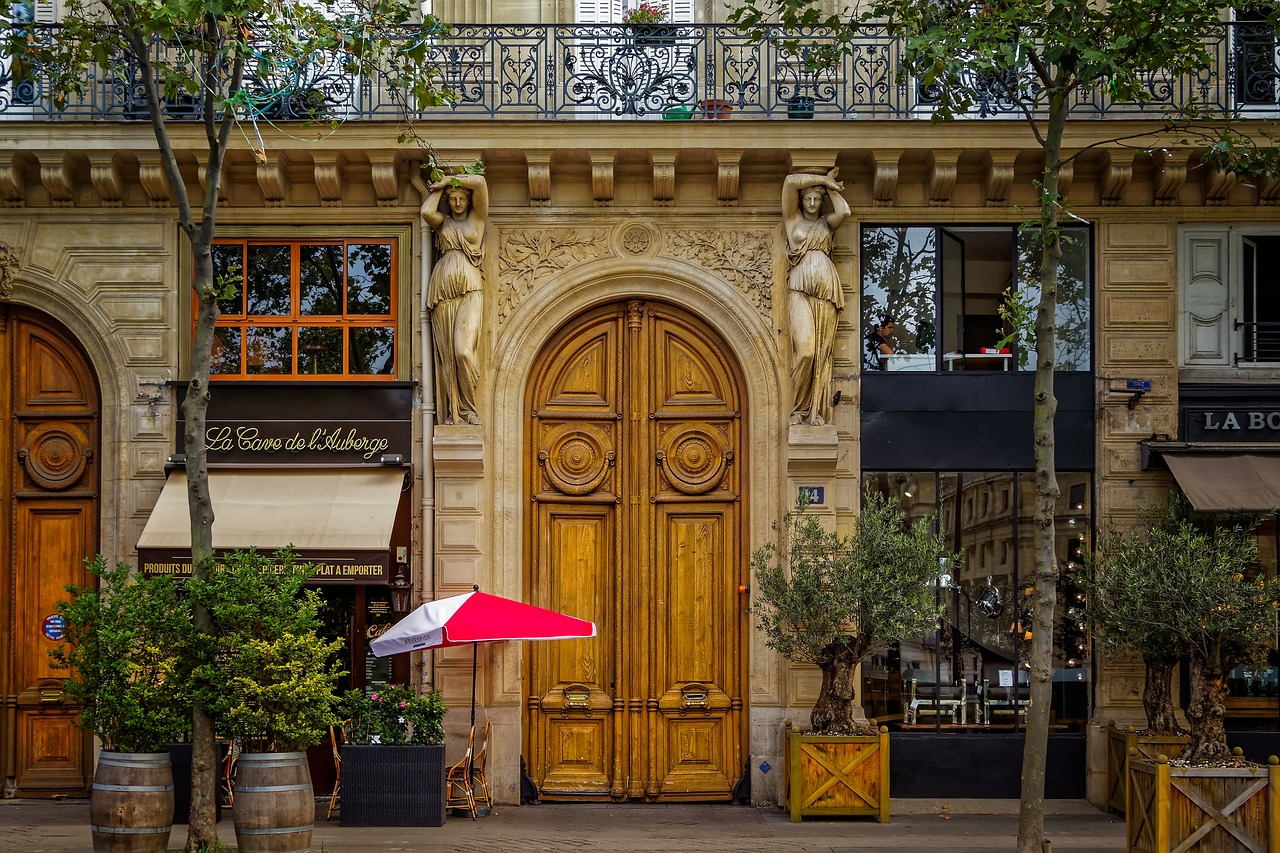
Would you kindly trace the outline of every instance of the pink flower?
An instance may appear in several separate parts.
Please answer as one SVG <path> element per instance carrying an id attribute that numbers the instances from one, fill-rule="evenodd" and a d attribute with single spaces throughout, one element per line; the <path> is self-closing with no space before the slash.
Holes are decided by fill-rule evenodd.
<path id="1" fill-rule="evenodd" d="M 399 703 L 399 707 L 402 709 L 406 707 L 406 702 L 402 701 Z"/>
<path id="2" fill-rule="evenodd" d="M 371 698 L 371 701 L 381 701 L 378 695 L 376 694 L 372 694 L 370 698 Z"/>

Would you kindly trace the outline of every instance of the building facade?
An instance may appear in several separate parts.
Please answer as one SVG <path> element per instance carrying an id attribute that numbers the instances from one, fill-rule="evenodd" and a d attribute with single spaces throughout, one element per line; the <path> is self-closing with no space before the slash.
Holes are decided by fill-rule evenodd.
<path id="1" fill-rule="evenodd" d="M 752 628 L 749 558 L 802 491 L 839 528 L 855 517 L 864 488 L 894 492 L 913 516 L 935 516 L 963 561 L 939 592 L 952 606 L 938 633 L 876 654 L 863 669 L 866 714 L 895 727 L 894 747 L 948 753 L 1005 744 L 987 791 L 1006 796 L 1020 732 L 1025 580 L 1030 575 L 1031 373 L 999 346 L 1001 294 L 1027 288 L 1025 221 L 1033 216 L 1043 155 L 1024 124 L 998 111 L 933 125 L 927 98 L 882 76 L 861 88 L 859 59 L 826 80 L 806 79 L 789 58 L 755 46 L 756 68 L 741 71 L 748 42 L 706 8 L 689 12 L 698 22 L 639 46 L 622 28 L 572 28 L 577 12 L 560 7 L 437 10 L 453 20 L 526 19 L 527 27 L 466 27 L 474 58 L 444 66 L 462 100 L 420 123 L 446 163 L 484 163 L 483 229 L 472 261 L 481 281 L 472 416 L 447 416 L 433 328 L 433 274 L 456 245 L 434 240 L 421 150 L 399 142 L 396 117 L 364 102 L 334 101 L 335 129 L 302 126 L 294 104 L 229 154 L 219 204 L 218 262 L 248 283 L 222 307 L 209 438 L 214 481 L 243 512 L 220 546 L 292 544 L 321 562 L 329 625 L 349 641 L 353 687 L 407 680 L 440 689 L 455 710 L 470 704 L 473 658 L 465 648 L 379 661 L 365 643 L 414 603 L 480 588 L 596 621 L 595 640 L 479 646 L 477 704 L 494 726 L 490 775 L 499 801 L 517 802 L 524 777 L 545 800 L 779 800 L 783 724 L 807 721 L 819 673 L 781 660 Z M 181 572 L 180 409 L 192 337 L 191 266 L 150 128 L 109 95 L 60 116 L 14 91 L 0 127 L 0 238 L 6 245 L 0 323 L 4 485 L 0 748 L 7 796 L 83 791 L 94 761 L 44 650 L 61 639 L 51 617 L 65 582 L 81 582 L 87 554 Z M 1169 444 L 1248 439 L 1250 459 L 1266 458 L 1280 377 L 1266 334 L 1277 184 L 1240 185 L 1200 165 L 1191 149 L 1148 153 L 1095 141 L 1157 125 L 1119 112 L 1071 122 L 1066 196 L 1074 220 L 1060 301 L 1059 548 L 1065 566 L 1107 521 L 1122 526 L 1170 489 Z M 842 285 L 830 381 L 816 405 L 830 416 L 797 424 L 784 181 L 835 169 L 847 209 L 827 252 Z M 1103 726 L 1140 721 L 1141 665 L 1095 660 L 1066 603 L 1055 661 L 1054 754 L 1067 781 L 1058 795 L 1103 798 Z M 585 89 L 557 78 L 595 62 L 588 40 L 615 62 L 647 61 L 677 77 L 677 88 L 624 89 L 601 71 Z M 1273 670 L 1241 677 L 1240 718 L 1265 731 L 1278 720 Z M 176 119 L 170 127 L 188 190 L 201 197 L 204 148 L 201 128 Z M 517 66 L 501 46 L 520 51 L 549 84 L 515 91 L 499 85 Z M 887 316 L 896 320 L 892 359 L 867 358 L 866 341 Z M 1238 437 L 1205 439 L 1206 413 L 1235 413 Z M 922 702 L 940 684 L 962 688 L 960 700 Z M 449 715 L 450 744 L 466 737 L 465 717 Z"/>

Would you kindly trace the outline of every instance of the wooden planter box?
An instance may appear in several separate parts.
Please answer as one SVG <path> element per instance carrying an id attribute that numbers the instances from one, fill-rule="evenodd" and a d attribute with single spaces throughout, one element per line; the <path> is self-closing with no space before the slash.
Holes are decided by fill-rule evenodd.
<path id="1" fill-rule="evenodd" d="M 784 765 L 785 792 L 784 797 L 793 823 L 807 816 L 873 816 L 883 823 L 889 821 L 889 739 L 887 727 L 881 727 L 879 735 L 861 736 L 831 736 L 801 733 L 797 726 L 788 731 Z"/>
<path id="2" fill-rule="evenodd" d="M 340 815 L 342 826 L 442 826 L 445 821 L 445 750 L 443 745 L 366 745 L 348 744 L 341 747 Z"/>
<path id="3" fill-rule="evenodd" d="M 1166 853 L 1189 850 L 1218 853 L 1230 851 L 1257 851 L 1280 853 L 1280 762 L 1273 756 L 1269 765 L 1240 768 L 1199 767 L 1174 767 L 1165 762 L 1143 760 L 1131 753 L 1129 763 L 1128 801 L 1126 805 L 1126 849 L 1132 853 Z"/>
<path id="4" fill-rule="evenodd" d="M 1153 761 L 1162 754 L 1175 759 L 1188 739 L 1186 735 L 1152 735 L 1138 732 L 1131 727 L 1119 728 L 1110 722 L 1106 744 L 1107 763 L 1106 768 L 1107 807 L 1121 814 L 1125 814 L 1129 776 L 1128 769 L 1130 750 L 1136 750 L 1139 758 Z"/>

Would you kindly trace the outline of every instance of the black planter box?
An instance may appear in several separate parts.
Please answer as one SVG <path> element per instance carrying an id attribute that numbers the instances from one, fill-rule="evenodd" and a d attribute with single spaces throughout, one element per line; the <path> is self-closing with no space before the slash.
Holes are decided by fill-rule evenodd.
<path id="1" fill-rule="evenodd" d="M 348 744 L 340 747 L 341 763 L 340 814 L 342 826 L 442 826 L 445 821 L 445 754 L 443 745 L 362 745 Z"/>
<path id="2" fill-rule="evenodd" d="M 189 823 L 190 809 L 192 758 L 192 747 L 190 743 L 172 743 L 168 749 L 170 755 L 173 772 L 175 801 L 173 824 L 178 825 Z M 216 770 L 218 783 L 218 800 L 219 806 L 216 810 L 216 821 L 221 821 L 225 794 L 222 776 L 222 764 L 228 745 L 220 742 L 217 746 L 218 765 Z"/>

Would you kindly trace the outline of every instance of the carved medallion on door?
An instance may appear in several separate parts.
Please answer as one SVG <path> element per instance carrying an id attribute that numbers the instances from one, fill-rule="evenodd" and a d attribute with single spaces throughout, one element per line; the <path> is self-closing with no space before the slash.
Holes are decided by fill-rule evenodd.
<path id="1" fill-rule="evenodd" d="M 543 799 L 728 800 L 744 769 L 744 609 L 737 590 L 747 577 L 743 524 L 742 383 L 723 342 L 706 324 L 677 308 L 658 303 L 633 301 L 592 310 L 571 322 L 546 345 L 535 366 L 528 401 L 525 482 L 528 599 L 533 603 L 594 620 L 600 631 L 596 639 L 531 643 L 525 649 L 528 686 L 524 751 L 526 763 Z"/>

